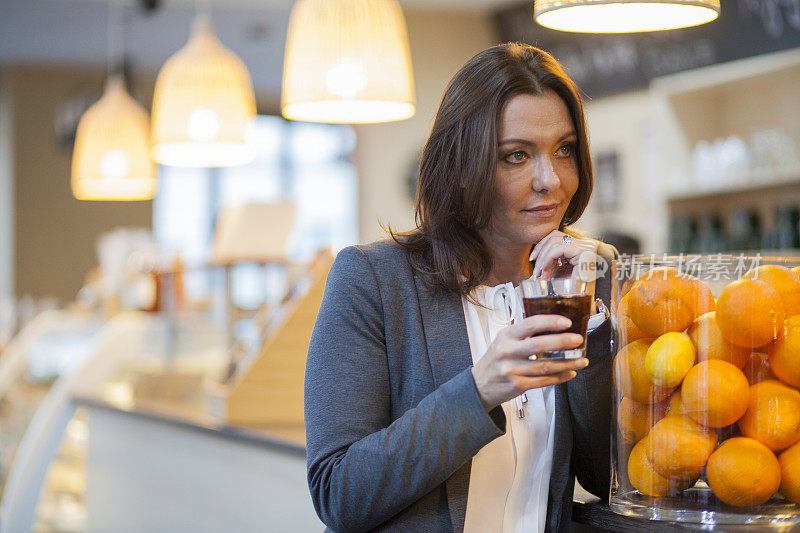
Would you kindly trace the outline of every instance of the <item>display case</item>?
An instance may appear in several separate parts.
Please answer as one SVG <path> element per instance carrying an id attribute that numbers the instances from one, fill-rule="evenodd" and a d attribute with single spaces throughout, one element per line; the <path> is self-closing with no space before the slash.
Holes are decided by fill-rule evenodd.
<path id="1" fill-rule="evenodd" d="M 800 527 L 800 309 L 800 260 L 740 255 L 691 256 L 627 257 L 612 263 L 614 279 L 612 305 L 617 325 L 618 350 L 614 363 L 614 417 L 610 508 L 620 514 L 654 520 L 683 521 L 704 524 L 784 524 Z"/>
<path id="2" fill-rule="evenodd" d="M 91 354 L 98 334 L 105 321 L 91 313 L 72 310 L 49 310 L 39 314 L 11 339 L 0 357 L 0 475 L 2 483 L 0 512 L 4 524 L 12 506 L 18 509 L 25 507 L 27 515 L 38 531 L 60 532 L 80 529 L 86 522 L 82 513 L 83 473 L 78 460 L 85 441 L 85 422 L 78 417 L 70 422 L 72 412 L 64 420 L 47 416 L 53 406 L 54 391 L 59 388 L 59 383 L 78 371 Z M 45 489 L 38 492 L 23 505 L 24 485 L 38 477 L 40 485 L 46 478 Z M 32 467 L 22 472 L 19 467 L 37 454 L 42 447 L 54 450 L 44 462 L 30 461 Z M 39 430 L 55 425 L 66 424 L 69 429 L 65 434 L 62 427 L 51 434 L 52 440 L 35 438 L 45 434 Z M 36 513 L 37 501 L 42 513 Z"/>

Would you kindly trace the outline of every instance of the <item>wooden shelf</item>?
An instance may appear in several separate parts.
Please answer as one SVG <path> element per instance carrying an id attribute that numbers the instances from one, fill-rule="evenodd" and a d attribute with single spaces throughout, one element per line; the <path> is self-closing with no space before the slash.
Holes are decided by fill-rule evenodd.
<path id="1" fill-rule="evenodd" d="M 788 72 L 794 72 L 800 69 L 800 49 L 788 50 L 692 70 L 654 79 L 651 83 L 651 88 L 669 98 L 694 97 L 706 92 L 713 92 L 730 88 L 745 82 L 778 76 Z"/>
<path id="2" fill-rule="evenodd" d="M 699 200 L 722 199 L 730 200 L 737 196 L 745 195 L 749 197 L 754 193 L 767 193 L 775 191 L 800 190 L 800 168 L 790 168 L 776 171 L 758 172 L 735 178 L 735 182 L 721 187 L 672 192 L 667 194 L 667 201 L 670 205 L 680 203 L 695 202 Z"/>

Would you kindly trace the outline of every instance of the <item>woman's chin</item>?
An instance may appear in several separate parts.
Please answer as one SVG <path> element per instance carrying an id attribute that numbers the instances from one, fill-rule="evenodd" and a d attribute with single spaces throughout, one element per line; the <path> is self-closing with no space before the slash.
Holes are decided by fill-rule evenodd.
<path id="1" fill-rule="evenodd" d="M 536 244 L 537 243 L 554 231 L 558 230 L 558 225 L 555 223 L 545 226 L 541 226 L 536 228 L 528 233 L 529 237 L 527 241 Z"/>

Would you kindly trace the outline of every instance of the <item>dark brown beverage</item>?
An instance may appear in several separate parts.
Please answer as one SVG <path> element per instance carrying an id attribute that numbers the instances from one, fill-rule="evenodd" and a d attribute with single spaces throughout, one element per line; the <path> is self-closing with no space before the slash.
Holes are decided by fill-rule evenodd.
<path id="1" fill-rule="evenodd" d="M 564 316 L 572 321 L 571 326 L 566 330 L 554 332 L 543 332 L 538 335 L 554 333 L 570 332 L 580 334 L 585 341 L 577 348 L 568 350 L 561 350 L 536 354 L 541 359 L 567 359 L 578 358 L 582 356 L 585 348 L 585 342 L 587 331 L 587 327 L 591 306 L 591 297 L 587 294 L 569 296 L 546 296 L 531 298 L 523 298 L 524 312 L 525 317 L 542 314 L 550 314 Z"/>

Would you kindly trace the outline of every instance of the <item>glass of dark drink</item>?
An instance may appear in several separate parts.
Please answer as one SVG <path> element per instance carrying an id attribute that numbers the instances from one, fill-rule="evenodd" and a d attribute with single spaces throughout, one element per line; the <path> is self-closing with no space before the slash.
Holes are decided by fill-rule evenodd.
<path id="1" fill-rule="evenodd" d="M 575 277 L 523 280 L 521 284 L 523 295 L 524 317 L 542 314 L 549 314 L 565 316 L 571 320 L 572 324 L 565 332 L 579 333 L 583 338 L 583 342 L 578 348 L 548 352 L 537 354 L 537 359 L 573 359 L 582 357 L 585 351 L 587 327 L 591 306 L 591 298 L 587 291 L 587 283 L 579 278 Z M 558 332 L 543 332 L 539 334 L 562 333 Z"/>

